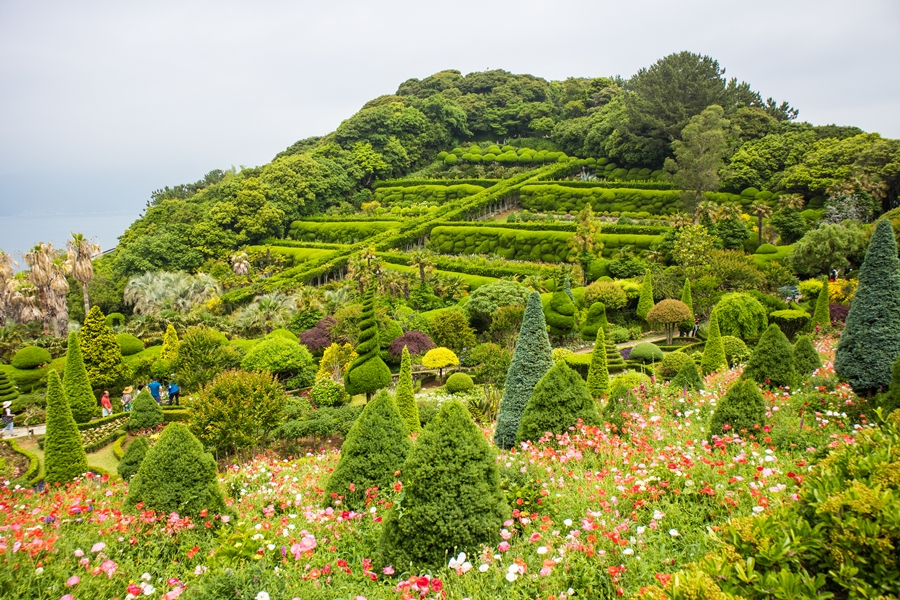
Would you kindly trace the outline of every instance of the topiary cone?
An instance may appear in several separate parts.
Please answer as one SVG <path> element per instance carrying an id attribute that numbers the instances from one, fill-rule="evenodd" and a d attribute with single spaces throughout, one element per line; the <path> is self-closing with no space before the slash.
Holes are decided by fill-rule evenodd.
<path id="1" fill-rule="evenodd" d="M 391 381 L 391 372 L 380 356 L 380 344 L 377 323 L 375 318 L 373 289 L 369 288 L 364 298 L 360 324 L 360 336 L 356 350 L 358 357 L 350 364 L 345 379 L 345 387 L 348 393 L 352 395 L 365 393 L 369 399 L 372 393 L 389 385 Z"/>
<path id="2" fill-rule="evenodd" d="M 723 368 L 727 368 L 727 361 L 722 342 L 718 321 L 718 316 L 715 310 L 711 314 L 707 340 L 703 355 L 701 361 L 701 369 L 704 375 L 709 374 Z"/>
<path id="3" fill-rule="evenodd" d="M 598 399 L 602 397 L 609 389 L 609 374 L 607 360 L 607 351 L 605 341 L 605 334 L 603 328 L 598 328 L 595 342 L 591 357 L 591 362 L 589 368 L 587 379 L 587 389 L 593 398 Z"/>
<path id="4" fill-rule="evenodd" d="M 164 414 L 161 408 L 153 398 L 146 388 L 132 401 L 132 411 L 130 412 L 126 428 L 132 432 L 156 427 L 164 422 Z"/>
<path id="5" fill-rule="evenodd" d="M 134 439 L 128 446 L 117 468 L 117 472 L 124 480 L 128 481 L 137 473 L 142 462 L 150 448 L 145 438 L 141 436 Z"/>
<path id="6" fill-rule="evenodd" d="M 670 386 L 677 389 L 687 389 L 700 390 L 704 389 L 704 383 L 694 360 L 689 360 L 682 365 L 674 378 L 670 381 Z"/>
<path id="7" fill-rule="evenodd" d="M 766 330 L 752 354 L 742 374 L 742 379 L 749 379 L 760 382 L 773 387 L 794 385 L 797 377 L 794 362 L 794 349 L 782 331 L 776 324 L 772 324 Z"/>
<path id="8" fill-rule="evenodd" d="M 410 432 L 413 433 L 421 431 L 421 424 L 417 406 L 415 399 L 413 380 L 411 369 L 411 358 L 408 349 L 404 345 L 401 356 L 401 364 L 396 391 L 396 402 L 398 409 L 406 424 Z"/>
<path id="9" fill-rule="evenodd" d="M 62 388 L 62 384 L 56 371 L 51 370 L 48 376 L 46 423 L 46 431 L 44 445 L 45 481 L 49 484 L 70 482 L 88 471 L 87 460 L 82 438 Z"/>
<path id="10" fill-rule="evenodd" d="M 79 341 L 84 363 L 90 383 L 98 389 L 109 389 L 121 384 L 130 376 L 130 370 L 124 362 L 118 342 L 110 329 L 106 324 L 104 315 L 98 306 L 93 306 L 90 310 L 79 333 Z"/>
<path id="11" fill-rule="evenodd" d="M 636 314 L 642 319 L 646 321 L 647 315 L 654 305 L 653 293 L 652 276 L 651 271 L 647 269 L 644 276 L 640 290 L 639 298 L 636 310 Z"/>
<path id="12" fill-rule="evenodd" d="M 86 423 L 94 416 L 97 406 L 97 401 L 93 393 L 86 368 L 83 361 L 78 333 L 74 331 L 69 333 L 63 384 L 64 392 L 76 423 Z"/>
<path id="13" fill-rule="evenodd" d="M 825 278 L 816 302 L 814 311 L 810 326 L 814 331 L 818 324 L 819 330 L 830 328 L 831 324 L 830 311 L 830 297 L 829 280 Z"/>
<path id="14" fill-rule="evenodd" d="M 764 400 L 756 383 L 749 380 L 740 380 L 733 384 L 724 397 L 719 401 L 710 423 L 710 435 L 719 435 L 736 433 L 743 437 L 748 433 L 752 434 L 756 429 L 757 425 L 761 427 L 765 423 L 766 411 Z"/>
<path id="15" fill-rule="evenodd" d="M 804 335 L 798 338 L 794 346 L 794 359 L 796 372 L 803 377 L 809 377 L 816 370 L 822 366 L 821 359 L 813 344 L 811 337 Z"/>
<path id="16" fill-rule="evenodd" d="M 559 434 L 566 432 L 570 426 L 575 426 L 580 418 L 584 424 L 597 425 L 601 421 L 596 403 L 589 392 L 587 386 L 581 376 L 564 363 L 560 362 L 550 369 L 535 387 L 521 419 L 517 434 L 517 442 L 536 441 L 546 433 Z"/>

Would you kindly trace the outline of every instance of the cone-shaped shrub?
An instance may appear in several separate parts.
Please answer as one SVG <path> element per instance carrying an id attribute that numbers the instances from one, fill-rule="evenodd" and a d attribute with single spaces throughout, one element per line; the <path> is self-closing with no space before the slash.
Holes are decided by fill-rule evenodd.
<path id="1" fill-rule="evenodd" d="M 594 302 L 590 307 L 585 318 L 584 322 L 581 327 L 581 335 L 583 340 L 595 340 L 598 330 L 606 328 L 607 324 L 605 304 L 598 302 Z"/>
<path id="2" fill-rule="evenodd" d="M 605 335 L 603 329 L 599 328 L 596 333 L 596 338 L 591 357 L 591 361 L 588 372 L 587 381 L 587 388 L 590 395 L 594 398 L 600 399 L 608 390 L 609 386 L 609 374 L 607 360 L 607 353 L 605 341 Z"/>
<path id="3" fill-rule="evenodd" d="M 691 318 L 681 322 L 677 326 L 679 330 L 683 334 L 690 332 L 693 328 L 694 324 L 693 301 L 689 278 L 688 280 L 686 277 L 681 296 L 681 301 L 691 310 Z"/>
<path id="4" fill-rule="evenodd" d="M 797 375 L 794 364 L 794 349 L 782 331 L 776 324 L 772 324 L 766 330 L 752 354 L 742 374 L 742 378 L 760 382 L 772 387 L 785 386 L 791 386 L 795 384 Z"/>
<path id="5" fill-rule="evenodd" d="M 717 313 L 713 311 L 710 318 L 707 341 L 701 361 L 701 369 L 704 374 L 708 374 L 723 368 L 727 368 L 727 360 L 721 338 Z"/>
<path id="6" fill-rule="evenodd" d="M 405 345 L 402 351 L 401 360 L 401 364 L 396 391 L 396 403 L 401 416 L 406 424 L 410 433 L 419 432 L 421 429 L 420 419 L 414 393 L 413 379 L 411 369 L 411 358 L 408 350 Z"/>
<path id="7" fill-rule="evenodd" d="M 897 253 L 897 247 L 890 221 L 879 219 L 859 273 L 858 288 L 853 298 L 836 353 L 834 367 L 839 377 L 848 382 L 857 393 L 868 393 L 890 385 L 892 365 L 900 353 L 900 264 Z"/>
<path id="8" fill-rule="evenodd" d="M 670 381 L 670 387 L 681 390 L 685 389 L 700 390 L 704 389 L 704 383 L 694 360 L 691 359 L 683 364 L 674 378 Z"/>
<path id="9" fill-rule="evenodd" d="M 544 377 L 538 382 L 524 411 L 517 433 L 517 442 L 536 441 L 548 432 L 559 434 L 567 431 L 570 426 L 576 425 L 579 418 L 587 425 L 597 425 L 600 419 L 596 404 L 588 390 L 587 386 L 581 376 L 562 361 L 550 369 Z"/>
<path id="10" fill-rule="evenodd" d="M 177 357 L 178 353 L 179 340 L 176 329 L 172 324 L 168 324 L 163 338 L 163 342 L 159 357 L 162 360 L 170 362 L 174 361 Z"/>
<path id="11" fill-rule="evenodd" d="M 520 419 L 535 386 L 553 365 L 552 353 L 539 294 L 534 291 L 529 297 L 512 359 L 507 374 L 506 383 L 499 411 L 494 440 L 497 446 L 506 449 L 511 447 L 515 444 Z"/>
<path id="12" fill-rule="evenodd" d="M 19 395 L 18 389 L 16 387 L 8 377 L 5 372 L 0 371 L 0 403 L 15 400 Z"/>
<path id="13" fill-rule="evenodd" d="M 563 337 L 571 334 L 575 327 L 575 316 L 576 307 L 568 295 L 563 291 L 558 291 L 553 293 L 546 315 L 546 321 L 550 329 L 550 333 L 556 336 Z"/>
<path id="14" fill-rule="evenodd" d="M 93 417 L 97 407 L 97 401 L 94 395 L 83 360 L 79 342 L 79 334 L 74 331 L 69 333 L 63 382 L 64 392 L 76 423 L 86 423 Z"/>
<path id="15" fill-rule="evenodd" d="M 647 315 L 654 305 L 652 278 L 651 271 L 647 269 L 644 276 L 640 290 L 639 300 L 637 305 L 636 314 L 642 319 L 646 320 Z"/>
<path id="16" fill-rule="evenodd" d="M 821 359 L 813 344 L 811 337 L 804 335 L 799 337 L 794 347 L 794 363 L 796 372 L 802 377 L 809 377 L 814 371 L 822 366 Z"/>
<path id="17" fill-rule="evenodd" d="M 744 437 L 746 432 L 753 433 L 758 424 L 760 428 L 765 424 L 766 410 L 763 398 L 758 386 L 753 380 L 743 379 L 734 383 L 723 398 L 719 401 L 710 423 L 710 435 L 719 435 L 737 433 Z"/>
<path id="18" fill-rule="evenodd" d="M 461 552 L 477 552 L 482 545 L 492 545 L 499 541 L 499 532 L 509 511 L 500 488 L 499 473 L 493 450 L 473 421 L 468 410 L 459 401 L 448 401 L 423 430 L 401 471 L 405 495 L 387 515 L 380 543 L 380 562 L 391 565 L 398 571 L 415 571 L 421 567 L 439 568 L 446 565 L 449 558 Z"/>
<path id="19" fill-rule="evenodd" d="M 94 306 L 90 310 L 79 333 L 79 342 L 84 364 L 91 385 L 96 389 L 109 389 L 125 381 L 130 375 L 130 369 L 124 363 L 118 341 L 106 323 L 105 317 L 99 307 Z"/>
<path id="20" fill-rule="evenodd" d="M 382 494 L 389 489 L 396 479 L 395 474 L 407 458 L 412 445 L 408 437 L 409 431 L 394 402 L 386 391 L 382 391 L 364 409 L 349 431 L 341 449 L 340 461 L 325 486 L 325 505 L 341 506 L 350 510 L 363 511 L 366 507 L 367 490 L 376 486 Z"/>
<path id="21" fill-rule="evenodd" d="M 62 384 L 56 371 L 51 370 L 48 377 L 46 416 L 46 433 L 44 443 L 44 457 L 46 469 L 45 480 L 48 484 L 69 482 L 85 473 L 88 469 L 87 460 L 81 436 L 62 388 Z"/>
<path id="22" fill-rule="evenodd" d="M 151 448 L 144 458 L 137 473 L 130 482 L 126 505 L 133 506 L 142 501 L 145 509 L 153 510 L 160 514 L 177 513 L 181 515 L 197 516 L 204 508 L 213 514 L 223 512 L 225 507 L 222 493 L 218 485 L 215 460 L 211 454 L 205 452 L 201 443 L 183 423 L 172 423 L 164 429 L 156 445 Z"/>
<path id="23" fill-rule="evenodd" d="M 352 395 L 365 393 L 368 399 L 373 392 L 388 386 L 391 381 L 391 374 L 389 369 L 382 359 L 380 353 L 380 343 L 377 323 L 375 317 L 375 305 L 373 288 L 369 288 L 364 298 L 360 324 L 360 333 L 358 345 L 356 349 L 358 356 L 349 366 L 345 379 L 345 387 L 348 393 Z"/>
<path id="24" fill-rule="evenodd" d="M 900 357 L 895 361 L 892 367 L 892 380 L 888 392 L 880 396 L 883 413 L 885 417 L 894 410 L 900 407 Z"/>
<path id="25" fill-rule="evenodd" d="M 829 280 L 825 278 L 815 305 L 814 313 L 809 326 L 814 329 L 818 325 L 819 329 L 822 330 L 830 327 L 831 323 L 830 312 L 830 299 Z"/>
<path id="26" fill-rule="evenodd" d="M 164 422 L 164 415 L 161 408 L 145 388 L 134 400 L 126 427 L 130 431 L 138 431 L 144 429 L 156 427 Z"/>
<path id="27" fill-rule="evenodd" d="M 128 446 L 117 468 L 117 472 L 123 479 L 127 481 L 137 474 L 141 464 L 150 448 L 149 445 L 144 437 L 136 437 Z"/>

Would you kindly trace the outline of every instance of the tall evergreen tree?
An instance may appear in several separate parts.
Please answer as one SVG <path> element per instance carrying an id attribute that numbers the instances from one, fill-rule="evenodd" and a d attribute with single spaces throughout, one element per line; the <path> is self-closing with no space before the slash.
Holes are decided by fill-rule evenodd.
<path id="1" fill-rule="evenodd" d="M 94 395 L 83 360 L 80 347 L 79 336 L 77 332 L 73 331 L 69 333 L 63 382 L 64 392 L 76 423 L 85 423 L 91 420 L 97 408 L 97 401 Z"/>
<path id="2" fill-rule="evenodd" d="M 811 338 L 807 335 L 802 335 L 797 340 L 794 346 L 794 356 L 795 368 L 798 374 L 802 377 L 809 377 L 814 371 L 822 366 L 821 359 L 813 344 Z"/>
<path id="3" fill-rule="evenodd" d="M 794 349 L 785 335 L 779 327 L 773 323 L 766 330 L 753 352 L 742 374 L 742 379 L 749 379 L 760 382 L 765 382 L 772 387 L 783 386 L 794 386 L 797 376 L 794 363 Z"/>
<path id="4" fill-rule="evenodd" d="M 411 358 L 407 347 L 405 345 L 402 351 L 401 360 L 401 364 L 396 391 L 396 403 L 399 411 L 411 433 L 418 432 L 422 429 L 417 405 L 415 399 L 413 380 L 411 369 Z"/>
<path id="5" fill-rule="evenodd" d="M 517 433 L 517 442 L 538 440 L 547 432 L 558 434 L 564 433 L 581 419 L 583 423 L 590 425 L 599 425 L 600 418 L 596 403 L 580 375 L 562 361 L 550 369 L 535 387 L 531 397 L 523 413 Z"/>
<path id="6" fill-rule="evenodd" d="M 701 360 L 701 369 L 704 375 L 714 372 L 722 368 L 726 368 L 728 364 L 723 345 L 720 332 L 717 312 L 713 311 L 710 318 L 707 341 Z"/>
<path id="7" fill-rule="evenodd" d="M 124 383 L 130 375 L 130 370 L 123 360 L 120 347 L 115 336 L 107 325 L 105 317 L 100 308 L 95 305 L 90 310 L 79 333 L 80 338 L 79 342 L 82 356 L 90 384 L 96 389 L 100 390 L 112 388 Z"/>
<path id="8" fill-rule="evenodd" d="M 587 389 L 593 398 L 599 399 L 608 391 L 610 382 L 607 361 L 605 338 L 605 334 L 603 328 L 598 328 L 587 377 Z"/>
<path id="9" fill-rule="evenodd" d="M 51 370 L 48 377 L 46 423 L 46 431 L 44 443 L 45 481 L 49 484 L 71 482 L 74 478 L 82 476 L 88 469 L 86 454 L 83 445 L 83 441 L 62 388 L 62 384 L 56 371 Z"/>
<path id="10" fill-rule="evenodd" d="M 646 320 L 647 315 L 654 305 L 652 275 L 650 269 L 647 269 L 640 289 L 640 294 L 637 306 L 636 315 L 642 319 Z"/>
<path id="11" fill-rule="evenodd" d="M 375 316 L 375 310 L 374 287 L 370 287 L 364 297 L 361 316 L 359 341 L 356 350 L 358 357 L 349 365 L 345 380 L 345 388 L 350 395 L 365 393 L 369 401 L 373 392 L 387 387 L 391 381 L 391 374 L 389 369 L 382 359 L 380 353 L 380 342 L 378 328 Z"/>
<path id="12" fill-rule="evenodd" d="M 810 327 L 814 329 L 818 324 L 819 330 L 829 328 L 831 324 L 830 311 L 830 299 L 829 280 L 825 278 L 823 284 L 816 301 L 814 312 Z"/>
<path id="13" fill-rule="evenodd" d="M 511 363 L 507 373 L 506 383 L 500 407 L 494 439 L 497 446 L 506 449 L 512 447 L 516 442 L 516 435 L 522 414 L 536 384 L 553 365 L 552 352 L 539 293 L 534 292 L 529 296 Z"/>
<path id="14" fill-rule="evenodd" d="M 900 262 L 898 258 L 897 247 L 890 221 L 882 219 L 877 224 L 859 273 L 858 284 L 837 349 L 834 367 L 839 377 L 849 383 L 857 394 L 870 394 L 879 389 L 890 386 L 892 365 L 900 353 Z"/>

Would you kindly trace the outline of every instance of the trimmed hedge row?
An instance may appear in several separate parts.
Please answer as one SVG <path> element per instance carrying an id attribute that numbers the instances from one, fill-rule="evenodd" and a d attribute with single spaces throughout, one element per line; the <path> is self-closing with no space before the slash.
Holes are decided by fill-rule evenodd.
<path id="1" fill-rule="evenodd" d="M 428 179 L 404 179 L 402 180 L 385 180 L 377 181 L 372 185 L 372 189 L 409 187 L 428 186 L 446 186 L 467 185 L 478 186 L 484 188 L 488 188 L 504 180 L 500 179 L 436 179 L 432 180 Z"/>
<path id="2" fill-rule="evenodd" d="M 15 452 L 27 458 L 29 462 L 29 465 L 26 471 L 17 479 L 33 484 L 40 471 L 40 461 L 37 455 L 23 448 L 17 443 L 15 439 L 1 440 L 4 442 Z"/>
<path id="3" fill-rule="evenodd" d="M 620 189 L 618 188 L 634 189 L 657 190 L 669 190 L 676 189 L 674 183 L 662 181 L 591 181 L 569 180 L 554 181 L 554 183 L 561 186 L 576 188 L 584 188 L 588 189 L 593 188 Z"/>
<path id="4" fill-rule="evenodd" d="M 371 220 L 355 222 L 331 222 L 293 221 L 290 226 L 289 237 L 295 240 L 334 243 L 356 243 L 390 230 L 397 229 L 402 224 L 398 221 L 380 221 Z"/>
<path id="5" fill-rule="evenodd" d="M 164 423 L 179 422 L 184 422 L 189 420 L 190 415 L 190 411 L 186 409 L 182 409 L 180 410 L 163 410 Z"/>
<path id="6" fill-rule="evenodd" d="M 424 203 L 442 205 L 447 202 L 464 198 L 482 192 L 485 187 L 467 184 L 445 186 L 441 185 L 428 185 L 378 188 L 375 193 L 374 199 L 383 205 L 388 206 L 403 203 Z"/>
<path id="7" fill-rule="evenodd" d="M 575 219 L 565 221 L 547 220 L 507 223 L 509 222 L 481 221 L 467 221 L 447 222 L 436 224 L 449 226 L 462 225 L 477 227 L 486 227 L 521 230 L 538 231 L 565 231 L 574 232 L 578 228 Z M 663 235 L 671 228 L 666 225 L 642 225 L 601 223 L 601 233 L 609 234 Z"/>
<path id="8" fill-rule="evenodd" d="M 523 208 L 536 212 L 564 212 L 575 214 L 581 210 L 589 203 L 596 212 L 616 213 L 645 211 L 654 214 L 671 214 L 677 212 L 681 192 L 677 190 L 642 190 L 630 188 L 592 188 L 584 189 L 564 186 L 557 184 L 524 185 L 520 192 L 521 204 Z"/>
<path id="9" fill-rule="evenodd" d="M 77 426 L 80 431 L 86 431 L 104 426 L 109 423 L 115 422 L 119 420 L 126 420 L 129 414 L 123 412 L 104 417 L 85 423 L 78 424 Z"/>
<path id="10" fill-rule="evenodd" d="M 556 267 L 534 262 L 516 262 L 505 260 L 491 260 L 479 257 L 474 261 L 468 258 L 457 258 L 450 256 L 438 255 L 432 258 L 436 268 L 440 271 L 445 271 L 485 277 L 500 278 L 517 275 L 526 276 L 533 276 L 545 278 L 554 276 L 558 273 Z M 390 263 L 409 266 L 410 262 L 409 254 L 399 253 L 381 253 L 380 256 Z"/>
<path id="11" fill-rule="evenodd" d="M 250 251 L 259 251 L 264 252 L 268 251 L 283 256 L 287 259 L 289 265 L 294 266 L 300 265 L 309 261 L 331 256 L 335 254 L 335 250 L 327 249 L 296 247 L 290 247 L 274 245 L 270 246 L 249 246 Z"/>
<path id="12" fill-rule="evenodd" d="M 286 239 L 274 238 L 269 238 L 263 241 L 263 246 L 277 246 L 299 248 L 308 248 L 341 251 L 346 250 L 348 246 L 343 244 L 316 242 L 309 242 Z"/>

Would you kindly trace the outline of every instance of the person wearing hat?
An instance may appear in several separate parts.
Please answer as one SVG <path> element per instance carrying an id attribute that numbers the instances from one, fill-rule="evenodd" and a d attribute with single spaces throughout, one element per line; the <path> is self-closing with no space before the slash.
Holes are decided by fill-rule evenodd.
<path id="1" fill-rule="evenodd" d="M 122 395 L 121 402 L 124 412 L 130 412 L 131 410 L 132 392 L 133 390 L 132 386 L 128 386 L 123 390 Z"/>
<path id="2" fill-rule="evenodd" d="M 12 437 L 14 433 L 14 416 L 11 410 L 12 401 L 5 401 L 2 405 L 2 417 L 3 425 L 2 436 L 5 437 L 8 431 L 10 437 Z"/>

